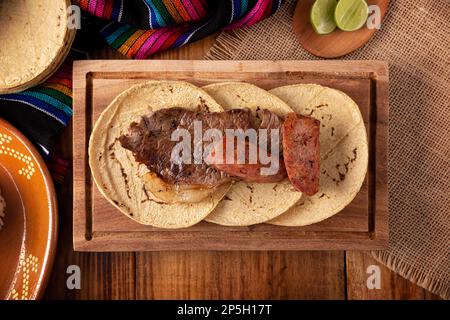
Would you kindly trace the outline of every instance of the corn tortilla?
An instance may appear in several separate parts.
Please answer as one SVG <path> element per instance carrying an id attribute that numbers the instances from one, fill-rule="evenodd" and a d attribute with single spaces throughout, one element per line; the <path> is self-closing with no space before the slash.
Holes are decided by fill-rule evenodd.
<path id="1" fill-rule="evenodd" d="M 216 208 L 205 220 L 213 223 L 230 226 L 245 226 L 263 223 L 280 215 L 296 204 L 303 194 L 295 190 L 289 180 L 287 179 L 278 183 L 250 183 L 242 181 L 235 182 L 226 196 Z M 280 99 L 266 91 L 249 83 L 230 82 L 226 83 L 213 84 L 202 88 L 210 95 L 226 110 L 240 108 L 249 108 L 254 114 L 258 108 L 267 109 L 281 116 L 284 116 L 293 111 L 290 107 Z"/>
<path id="2" fill-rule="evenodd" d="M 304 226 L 322 221 L 338 213 L 350 203 L 359 191 L 365 179 L 368 165 L 368 147 L 366 129 L 358 105 L 344 93 L 334 89 L 312 84 L 300 84 L 273 89 L 269 91 L 290 105 L 297 113 L 314 117 L 320 120 L 322 125 L 320 134 L 321 152 L 321 172 L 318 193 L 310 197 L 304 195 L 297 204 L 285 213 L 268 222 L 272 224 L 286 226 Z"/>
<path id="3" fill-rule="evenodd" d="M 75 34 L 75 30 L 69 30 L 67 26 L 67 9 L 70 4 L 69 0 L 23 0 L 19 1 L 0 1 L 0 24 L 2 28 L 0 35 L 0 93 L 18 92 L 39 84 L 48 78 L 61 64 L 67 54 Z"/>
<path id="4" fill-rule="evenodd" d="M 128 128 L 131 123 L 140 120 L 141 116 L 148 115 L 157 110 L 167 108 L 180 107 L 193 110 L 198 110 L 200 106 L 206 106 L 212 112 L 219 112 L 223 111 L 222 107 L 213 100 L 206 92 L 186 82 L 170 81 L 150 81 L 133 87 L 120 94 L 102 113 L 96 123 L 90 138 L 89 149 L 89 164 L 96 184 L 102 194 L 116 207 L 123 213 L 139 223 L 162 228 L 180 228 L 192 226 L 206 217 L 217 205 L 229 189 L 230 184 L 219 186 L 215 192 L 200 202 L 194 203 L 178 203 L 172 204 L 162 203 L 146 189 L 142 177 L 150 171 L 143 165 L 136 163 L 131 151 L 124 149 L 117 140 L 119 136 L 128 132 Z"/>

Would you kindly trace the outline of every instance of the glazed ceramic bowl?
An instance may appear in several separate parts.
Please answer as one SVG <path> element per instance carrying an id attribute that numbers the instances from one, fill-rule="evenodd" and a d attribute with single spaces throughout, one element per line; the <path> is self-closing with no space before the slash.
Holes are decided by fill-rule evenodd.
<path id="1" fill-rule="evenodd" d="M 39 299 L 43 293 L 53 262 L 57 237 L 57 207 L 55 193 L 51 177 L 41 156 L 29 141 L 15 128 L 0 118 L 0 187 L 2 195 L 6 202 L 4 225 L 0 233 L 0 299 L 26 300 L 31 299 Z"/>

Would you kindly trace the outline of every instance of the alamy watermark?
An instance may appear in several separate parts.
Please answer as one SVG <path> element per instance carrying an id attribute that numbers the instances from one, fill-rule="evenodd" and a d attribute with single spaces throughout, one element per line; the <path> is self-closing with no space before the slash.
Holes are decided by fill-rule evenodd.
<path id="1" fill-rule="evenodd" d="M 79 6 L 75 5 L 72 5 L 67 8 L 67 18 L 68 16 L 67 23 L 67 28 L 70 29 L 81 29 L 81 10 Z"/>
<path id="2" fill-rule="evenodd" d="M 69 265 L 66 270 L 66 273 L 68 276 L 66 280 L 66 286 L 68 290 L 81 290 L 81 270 L 80 266 L 76 265 Z M 371 265 L 367 267 L 366 272 L 369 276 L 366 281 L 366 287 L 370 290 L 381 290 L 381 270 L 379 266 L 375 265 Z"/>
<path id="3" fill-rule="evenodd" d="M 68 20 L 67 21 L 67 29 L 81 29 L 81 8 L 77 5 L 70 5 L 67 9 Z M 368 29 L 380 29 L 382 24 L 381 20 L 381 8 L 377 5 L 370 5 L 368 8 L 368 17 L 366 25 Z"/>
<path id="4" fill-rule="evenodd" d="M 381 27 L 382 22 L 381 15 L 381 10 L 379 6 L 377 5 L 370 5 L 368 9 L 368 17 L 366 25 L 368 29 L 375 29 L 379 30 Z"/>
<path id="5" fill-rule="evenodd" d="M 66 285 L 67 289 L 72 290 L 80 290 L 81 288 L 81 270 L 79 266 L 77 265 L 71 265 L 67 267 L 66 272 L 68 276 L 66 281 Z"/>
<path id="6" fill-rule="evenodd" d="M 381 289 L 381 270 L 379 266 L 375 265 L 371 265 L 367 267 L 366 272 L 370 276 L 367 278 L 366 285 L 369 290 L 379 289 L 377 290 Z"/>
<path id="7" fill-rule="evenodd" d="M 202 121 L 197 120 L 193 122 L 193 137 L 187 129 L 179 128 L 173 131 L 171 135 L 171 141 L 177 142 L 171 152 L 171 161 L 174 165 L 191 164 L 227 164 L 231 165 L 236 164 L 261 164 L 260 174 L 264 176 L 274 175 L 278 173 L 280 165 L 280 129 L 268 129 L 257 129 L 250 128 L 246 130 L 240 129 L 225 129 L 225 136 L 222 130 L 211 128 L 204 131 Z"/>

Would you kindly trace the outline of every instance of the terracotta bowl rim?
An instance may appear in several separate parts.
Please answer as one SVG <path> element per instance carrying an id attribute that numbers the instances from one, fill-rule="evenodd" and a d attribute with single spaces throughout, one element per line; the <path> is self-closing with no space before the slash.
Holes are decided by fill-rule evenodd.
<path id="1" fill-rule="evenodd" d="M 58 236 L 58 219 L 57 200 L 53 180 L 44 160 L 34 145 L 15 127 L 7 121 L 0 117 L 0 126 L 4 127 L 13 133 L 19 141 L 27 148 L 36 161 L 42 173 L 47 192 L 46 192 L 49 197 L 50 208 L 49 212 L 50 218 L 50 229 L 48 233 L 49 236 L 46 245 L 45 255 L 43 258 L 44 263 L 40 269 L 42 270 L 40 273 L 36 282 L 38 284 L 34 290 L 30 295 L 31 299 L 41 299 L 47 286 L 48 282 L 55 258 Z"/>

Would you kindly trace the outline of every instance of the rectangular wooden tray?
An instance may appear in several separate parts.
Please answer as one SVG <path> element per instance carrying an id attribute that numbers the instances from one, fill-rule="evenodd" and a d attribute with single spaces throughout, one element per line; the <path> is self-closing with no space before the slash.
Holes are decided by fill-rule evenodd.
<path id="1" fill-rule="evenodd" d="M 74 198 L 73 233 L 75 251 L 148 251 L 171 250 L 356 250 L 383 249 L 388 245 L 388 204 L 387 171 L 388 122 L 389 115 L 388 100 L 388 67 L 384 62 L 376 61 L 167 61 L 159 60 L 137 61 L 75 61 L 74 66 L 73 171 Z M 94 124 L 99 115 L 119 93 L 135 84 L 154 79 L 186 80 L 198 86 L 227 81 L 245 81 L 267 89 L 290 84 L 303 83 L 316 83 L 342 90 L 355 100 L 362 111 L 369 138 L 369 170 L 363 187 L 353 202 L 337 215 L 320 223 L 305 227 L 282 227 L 263 224 L 249 227 L 225 227 L 203 222 L 189 228 L 178 230 L 164 230 L 138 224 L 121 213 L 101 196 L 91 178 L 87 153 L 89 137 Z"/>

